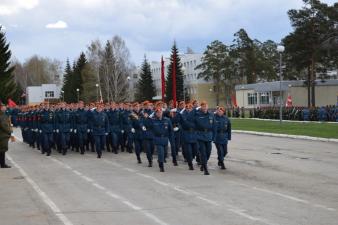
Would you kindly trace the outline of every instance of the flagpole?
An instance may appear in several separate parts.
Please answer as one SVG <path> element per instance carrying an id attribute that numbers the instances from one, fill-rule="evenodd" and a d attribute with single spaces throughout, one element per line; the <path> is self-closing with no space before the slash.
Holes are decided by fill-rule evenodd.
<path id="1" fill-rule="evenodd" d="M 174 107 L 176 107 L 176 99 L 177 101 L 176 96 L 176 52 L 174 52 L 173 57 L 173 67 L 172 82 L 173 82 L 172 87 L 172 91 L 173 99 Z"/>
<path id="2" fill-rule="evenodd" d="M 164 64 L 163 55 L 161 58 L 161 88 L 162 94 L 161 92 L 162 96 L 162 100 L 164 103 L 165 99 L 164 97 L 165 93 L 165 84 L 164 69 Z"/>

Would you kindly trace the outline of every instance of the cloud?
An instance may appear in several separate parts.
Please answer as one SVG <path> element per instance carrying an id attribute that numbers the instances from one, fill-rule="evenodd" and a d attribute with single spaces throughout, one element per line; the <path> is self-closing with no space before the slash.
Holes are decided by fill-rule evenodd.
<path id="1" fill-rule="evenodd" d="M 22 10 L 30 10 L 34 8 L 39 5 L 39 0 L 1 0 L 0 5 L 0 15 L 10 15 L 18 13 Z"/>
<path id="2" fill-rule="evenodd" d="M 68 27 L 67 23 L 63 21 L 60 20 L 55 23 L 50 23 L 46 25 L 46 28 L 49 29 L 64 29 Z"/>

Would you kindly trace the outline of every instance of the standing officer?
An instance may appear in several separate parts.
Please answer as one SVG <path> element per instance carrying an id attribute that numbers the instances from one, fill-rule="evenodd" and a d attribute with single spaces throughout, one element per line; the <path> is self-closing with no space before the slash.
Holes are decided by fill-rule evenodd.
<path id="1" fill-rule="evenodd" d="M 227 149 L 228 141 L 231 140 L 231 125 L 230 121 L 226 115 L 225 114 L 225 110 L 223 107 L 219 107 L 216 112 L 215 118 L 214 123 L 215 121 L 215 124 L 213 128 L 213 140 L 215 144 L 217 149 L 218 159 L 218 165 L 222 170 L 226 169 L 224 163 L 224 159 L 228 152 Z"/>
<path id="2" fill-rule="evenodd" d="M 0 167 L 3 168 L 11 168 L 10 166 L 5 163 L 5 154 L 8 150 L 8 142 L 10 138 L 12 140 L 10 141 L 15 141 L 14 135 L 13 137 L 11 134 L 12 132 L 10 119 L 6 114 L 6 107 L 0 100 Z"/>
<path id="3" fill-rule="evenodd" d="M 95 147 L 97 154 L 97 158 L 101 158 L 102 154 L 102 150 L 105 146 L 106 136 L 108 136 L 109 128 L 109 123 L 108 118 L 105 112 L 103 111 L 104 107 L 102 104 L 98 104 L 97 109 L 92 112 L 92 118 L 90 122 L 91 131 L 93 135 L 95 142 Z"/>
<path id="4" fill-rule="evenodd" d="M 65 156 L 70 145 L 70 133 L 72 128 L 71 127 L 71 113 L 66 107 L 66 105 L 63 101 L 60 105 L 60 110 L 57 112 L 56 117 L 57 124 L 56 131 L 59 135 L 60 146 L 62 150 L 62 154 Z"/>
<path id="5" fill-rule="evenodd" d="M 197 137 L 199 148 L 200 157 L 201 163 L 201 171 L 204 171 L 204 175 L 209 175 L 209 173 L 207 167 L 207 163 L 210 157 L 211 153 L 212 146 L 211 144 L 213 137 L 214 116 L 212 113 L 208 112 L 208 106 L 207 102 L 203 101 L 202 103 L 201 101 L 201 108 L 198 110 L 196 110 L 195 118 L 195 122 L 197 131 Z"/>
<path id="6" fill-rule="evenodd" d="M 85 112 L 83 100 L 82 102 L 81 100 L 78 105 L 78 109 L 75 111 L 74 116 L 74 129 L 73 131 L 74 133 L 77 137 L 77 147 L 81 149 L 80 150 L 81 154 L 84 154 L 85 150 L 85 147 L 84 147 L 87 142 L 88 126 L 88 114 L 86 110 Z"/>
<path id="7" fill-rule="evenodd" d="M 179 151 L 181 134 L 180 129 L 180 114 L 178 113 L 176 108 L 170 110 L 169 117 L 171 121 L 173 128 L 174 134 L 173 139 L 173 143 L 171 143 L 171 152 L 174 166 L 178 166 L 176 157 Z"/>
<path id="8" fill-rule="evenodd" d="M 40 128 L 41 132 L 40 134 L 42 138 L 42 142 L 41 151 L 42 154 L 47 153 L 47 156 L 50 156 L 51 152 L 51 148 L 53 144 L 53 133 L 55 122 L 54 114 L 49 108 L 49 104 L 45 104 L 43 108 L 40 113 Z"/>
<path id="9" fill-rule="evenodd" d="M 170 141 L 170 143 L 174 143 L 173 140 L 173 128 L 170 119 L 167 118 L 163 116 L 163 113 L 162 108 L 157 108 L 155 112 L 155 117 L 152 121 L 152 125 L 151 125 L 154 136 L 154 142 L 156 150 L 157 150 L 159 167 L 161 172 L 164 172 L 164 152 L 168 145 L 168 141 Z"/>

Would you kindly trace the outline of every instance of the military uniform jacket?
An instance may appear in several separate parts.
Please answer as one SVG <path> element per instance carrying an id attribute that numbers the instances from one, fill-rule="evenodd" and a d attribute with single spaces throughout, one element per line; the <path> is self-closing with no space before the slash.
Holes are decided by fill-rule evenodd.
<path id="1" fill-rule="evenodd" d="M 8 142 L 11 135 L 12 130 L 11 129 L 10 123 L 10 119 L 6 114 L 1 111 L 0 112 L 0 152 L 6 152 L 8 149 Z"/>
<path id="2" fill-rule="evenodd" d="M 225 116 L 224 115 L 222 116 L 215 115 L 214 119 L 213 140 L 216 144 L 227 144 L 229 139 L 230 141 L 231 139 L 231 124 L 229 119 Z"/>
<path id="3" fill-rule="evenodd" d="M 121 114 L 119 110 L 109 110 L 107 113 L 109 121 L 110 132 L 112 132 L 116 133 L 121 131 L 122 123 L 122 118 Z"/>
<path id="4" fill-rule="evenodd" d="M 143 126 L 147 127 L 146 128 L 146 131 L 142 131 L 143 135 L 142 133 L 144 139 L 148 139 L 149 140 L 153 139 L 153 133 L 151 129 L 152 124 L 152 120 L 149 116 L 153 113 L 151 110 L 145 109 L 147 110 L 144 110 L 142 114 L 141 113 L 142 117 L 143 118 L 141 118 Z M 145 112 L 146 113 L 148 114 L 148 117 L 146 118 L 143 116 Z"/>
<path id="5" fill-rule="evenodd" d="M 70 130 L 72 127 L 72 123 L 71 112 L 68 110 L 64 110 L 60 109 L 56 114 L 56 129 L 59 129 L 60 132 L 66 132 L 64 133 L 70 132 Z"/>
<path id="6" fill-rule="evenodd" d="M 88 126 L 88 112 L 83 109 L 78 109 L 78 110 L 74 112 L 74 129 L 77 129 L 77 132 L 87 132 Z"/>
<path id="7" fill-rule="evenodd" d="M 195 114 L 195 121 L 197 132 L 197 139 L 201 141 L 212 141 L 213 137 L 214 116 L 212 113 L 208 112 L 205 113 L 200 110 L 197 110 Z"/>
<path id="8" fill-rule="evenodd" d="M 173 129 L 171 121 L 168 118 L 164 117 L 161 119 L 154 117 L 156 118 L 152 119 L 152 123 L 151 127 L 154 135 L 154 144 L 157 145 L 167 145 L 169 140 L 171 144 L 172 142 L 173 144 Z"/>
<path id="9" fill-rule="evenodd" d="M 183 135 L 182 135 L 184 143 L 195 143 L 197 142 L 197 138 L 195 120 L 195 111 L 193 111 L 189 112 L 185 110 L 180 113 L 181 115 L 181 124 L 183 131 Z"/>
<path id="10" fill-rule="evenodd" d="M 134 139 L 141 140 L 142 140 L 143 136 L 143 132 L 142 127 L 144 126 L 140 117 L 136 118 L 132 115 L 134 114 L 138 114 L 137 115 L 139 114 L 136 112 L 132 112 L 134 113 L 130 114 L 131 124 L 132 128 L 136 129 L 134 134 L 133 133 Z"/>
<path id="11" fill-rule="evenodd" d="M 104 135 L 109 132 L 109 123 L 107 114 L 103 111 L 101 112 L 93 111 L 92 113 L 91 128 L 94 136 L 95 135 Z"/>
<path id="12" fill-rule="evenodd" d="M 55 117 L 54 112 L 53 112 L 49 110 L 42 110 L 40 113 L 40 128 L 43 133 L 52 133 L 55 128 Z"/>

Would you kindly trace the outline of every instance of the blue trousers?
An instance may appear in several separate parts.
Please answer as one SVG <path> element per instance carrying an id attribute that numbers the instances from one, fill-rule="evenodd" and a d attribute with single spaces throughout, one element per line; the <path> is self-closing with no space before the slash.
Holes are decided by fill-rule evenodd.
<path id="1" fill-rule="evenodd" d="M 197 143 L 185 143 L 184 146 L 183 150 L 185 151 L 184 155 L 185 155 L 187 162 L 192 162 L 193 158 L 195 157 L 198 150 L 198 146 Z"/>
<path id="2" fill-rule="evenodd" d="M 199 147 L 199 151 L 200 161 L 202 165 L 206 165 L 210 157 L 211 153 L 211 147 L 212 149 L 211 141 L 204 141 L 200 140 L 198 141 Z"/>
<path id="3" fill-rule="evenodd" d="M 227 144 L 216 144 L 217 152 L 218 156 L 218 160 L 219 162 L 223 162 L 225 157 L 227 154 L 228 153 L 227 148 Z"/>
<path id="4" fill-rule="evenodd" d="M 82 149 L 87 142 L 87 131 L 77 131 L 78 146 Z"/>
<path id="5" fill-rule="evenodd" d="M 48 133 L 44 132 L 39 135 L 42 137 L 42 153 L 46 153 L 45 152 L 50 154 L 51 152 L 51 148 L 53 144 L 53 133 Z"/>
<path id="6" fill-rule="evenodd" d="M 66 153 L 68 148 L 69 148 L 70 144 L 70 136 L 69 132 L 62 132 L 60 133 L 59 134 L 59 139 L 60 143 L 63 153 Z"/>
<path id="7" fill-rule="evenodd" d="M 136 139 L 135 137 L 134 141 L 135 153 L 138 158 L 139 158 L 142 150 L 142 140 L 140 139 Z"/>
<path id="8" fill-rule="evenodd" d="M 152 162 L 153 158 L 154 148 L 154 144 L 152 139 L 144 139 L 143 142 L 144 149 L 146 152 L 147 158 L 149 162 Z"/>
<path id="9" fill-rule="evenodd" d="M 106 136 L 104 135 L 93 135 L 95 142 L 95 148 L 98 155 L 101 156 L 102 154 L 102 150 L 104 147 L 106 139 Z"/>
<path id="10" fill-rule="evenodd" d="M 158 157 L 158 161 L 159 163 L 163 163 L 164 161 L 165 154 L 165 150 L 167 146 L 168 145 L 157 145 L 155 146 L 157 151 Z"/>

